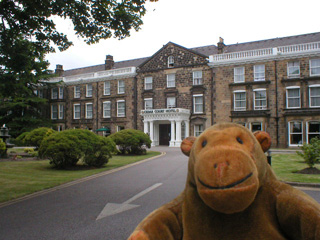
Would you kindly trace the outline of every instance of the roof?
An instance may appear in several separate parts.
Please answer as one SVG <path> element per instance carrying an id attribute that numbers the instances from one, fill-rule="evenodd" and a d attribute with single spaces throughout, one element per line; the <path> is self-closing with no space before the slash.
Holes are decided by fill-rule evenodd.
<path id="1" fill-rule="evenodd" d="M 307 43 L 316 42 L 320 41 L 320 32 L 316 32 L 318 33 L 313 33 L 293 36 L 277 38 L 270 39 L 250 42 L 240 43 L 235 44 L 225 45 L 223 53 L 237 52 L 244 51 L 282 46 Z M 96 72 L 105 70 L 105 64 L 90 66 L 76 69 L 66 70 L 64 71 L 63 76 L 68 76 Z M 142 64 L 146 62 L 150 57 L 141 58 L 115 62 L 113 69 L 129 67 L 137 67 Z M 218 49 L 216 45 L 210 45 L 206 46 L 198 47 L 188 49 L 199 54 L 207 56 L 218 54 Z"/>

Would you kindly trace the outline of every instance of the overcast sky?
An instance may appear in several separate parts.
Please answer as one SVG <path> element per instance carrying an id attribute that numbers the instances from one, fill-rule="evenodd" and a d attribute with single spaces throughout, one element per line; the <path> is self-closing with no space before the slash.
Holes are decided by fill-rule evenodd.
<path id="1" fill-rule="evenodd" d="M 55 69 L 56 64 L 62 64 L 65 70 L 103 64 L 107 54 L 113 55 L 115 61 L 119 61 L 151 56 L 163 46 L 170 41 L 188 48 L 212 45 L 216 45 L 221 36 L 226 44 L 231 44 L 261 40 L 316 32 L 320 32 L 320 20 L 319 16 L 320 0 L 270 0 L 266 1 L 248 0 L 160 0 L 154 3 L 147 2 L 147 13 L 143 18 L 144 23 L 139 32 L 132 31 L 131 36 L 123 40 L 111 39 L 101 41 L 97 44 L 87 45 L 80 39 L 73 35 L 73 28 L 71 22 L 64 20 L 58 21 L 58 30 L 64 31 L 75 44 L 66 51 L 47 55 L 50 65 L 50 69 Z"/>

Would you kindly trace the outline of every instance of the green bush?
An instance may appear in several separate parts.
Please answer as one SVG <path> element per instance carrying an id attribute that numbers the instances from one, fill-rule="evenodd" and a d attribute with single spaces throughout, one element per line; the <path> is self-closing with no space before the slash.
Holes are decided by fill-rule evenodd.
<path id="1" fill-rule="evenodd" d="M 24 148 L 23 150 L 25 153 L 32 154 L 35 152 L 33 148 Z"/>
<path id="2" fill-rule="evenodd" d="M 303 158 L 305 162 L 310 168 L 314 167 L 315 164 L 320 162 L 320 139 L 318 138 L 312 138 L 309 144 L 302 144 L 304 145 L 300 147 L 302 151 L 303 152 L 298 152 L 297 150 L 297 154 Z"/>
<path id="3" fill-rule="evenodd" d="M 14 144 L 17 146 L 24 146 L 26 145 L 25 141 L 24 141 L 27 134 L 29 134 L 29 132 L 24 132 L 18 136 L 14 141 Z"/>
<path id="4" fill-rule="evenodd" d="M 6 151 L 6 146 L 5 141 L 4 143 L 2 139 L 0 139 L 0 157 L 5 155 Z"/>
<path id="5" fill-rule="evenodd" d="M 83 160 L 84 164 L 91 166 L 100 167 L 107 163 L 112 153 L 116 150 L 114 142 L 112 140 L 108 140 L 89 131 L 90 130 L 76 129 L 66 130 L 61 132 L 57 132 L 44 139 L 40 147 L 39 151 L 39 155 L 42 159 L 45 157 L 49 159 L 51 164 L 58 168 L 66 168 L 71 167 L 76 165 L 79 160 Z"/>
<path id="6" fill-rule="evenodd" d="M 44 139 L 52 134 L 57 131 L 50 128 L 45 127 L 41 127 L 33 130 L 27 134 L 26 135 L 23 140 L 24 143 L 28 146 L 35 146 L 37 150 L 40 147 L 41 143 L 43 140 Z"/>
<path id="7" fill-rule="evenodd" d="M 146 134 L 139 130 L 130 129 L 126 129 L 110 135 L 108 138 L 111 138 L 115 143 L 118 147 L 119 150 L 121 154 L 134 154 L 139 155 L 146 154 L 146 151 L 145 147 L 151 148 L 151 142 L 150 137 Z"/>

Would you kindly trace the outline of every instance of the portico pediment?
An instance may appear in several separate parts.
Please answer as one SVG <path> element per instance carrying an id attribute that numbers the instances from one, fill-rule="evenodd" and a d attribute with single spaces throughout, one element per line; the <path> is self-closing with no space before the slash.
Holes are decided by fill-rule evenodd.
<path id="1" fill-rule="evenodd" d="M 155 121 L 160 120 L 189 120 L 190 114 L 190 110 L 186 109 L 178 108 L 171 108 L 169 109 L 152 109 L 142 110 L 141 112 L 141 116 L 143 116 L 144 120 L 151 120 Z"/>

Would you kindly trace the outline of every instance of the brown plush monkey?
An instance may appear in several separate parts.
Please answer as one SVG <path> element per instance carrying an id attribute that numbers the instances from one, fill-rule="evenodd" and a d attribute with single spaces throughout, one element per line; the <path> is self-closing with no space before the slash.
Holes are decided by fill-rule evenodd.
<path id="1" fill-rule="evenodd" d="M 129 240 L 244 240 L 263 240 L 297 239 L 320 240 L 320 205 L 310 197 L 302 192 L 277 180 L 271 168 L 268 164 L 265 153 L 270 147 L 271 143 L 270 136 L 265 132 L 261 131 L 253 134 L 246 128 L 236 124 L 226 123 L 212 126 L 202 133 L 198 138 L 190 137 L 183 141 L 181 147 L 182 152 L 189 157 L 188 174 L 185 190 L 175 199 L 154 211 L 141 222 L 130 236 Z"/>

